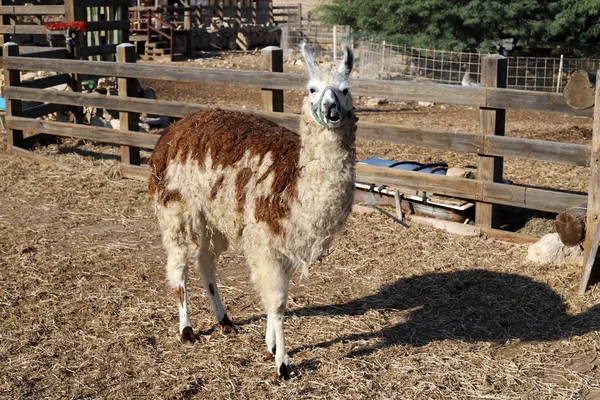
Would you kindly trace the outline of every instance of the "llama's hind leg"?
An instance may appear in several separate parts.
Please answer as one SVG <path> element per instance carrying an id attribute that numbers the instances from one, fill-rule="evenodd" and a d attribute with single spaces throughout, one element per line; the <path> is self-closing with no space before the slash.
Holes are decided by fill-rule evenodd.
<path id="1" fill-rule="evenodd" d="M 166 251 L 167 260 L 166 267 L 166 275 L 168 283 L 174 290 L 179 312 L 179 325 L 180 341 L 185 344 L 189 344 L 193 343 L 195 339 L 189 314 L 188 303 L 187 277 L 192 245 L 188 234 L 189 230 L 184 221 L 183 213 L 181 207 L 177 204 L 169 204 L 169 207 L 160 207 L 158 211 L 159 222 L 162 232 L 162 239 L 163 245 Z"/>
<path id="2" fill-rule="evenodd" d="M 191 321 L 189 316 L 187 283 L 188 265 L 188 249 L 173 242 L 166 245 L 167 249 L 167 279 L 171 287 L 175 288 L 175 292 L 179 313 L 179 323 L 180 341 L 185 344 L 192 344 L 195 340 L 195 336 L 193 332 Z"/>
<path id="3" fill-rule="evenodd" d="M 227 315 L 222 303 L 216 281 L 216 263 L 220 254 L 228 248 L 228 240 L 217 230 L 206 227 L 202 232 L 201 243 L 195 259 L 195 265 L 199 272 L 208 298 L 215 313 L 217 320 L 222 327 L 227 330 L 233 327 L 233 324 Z"/>

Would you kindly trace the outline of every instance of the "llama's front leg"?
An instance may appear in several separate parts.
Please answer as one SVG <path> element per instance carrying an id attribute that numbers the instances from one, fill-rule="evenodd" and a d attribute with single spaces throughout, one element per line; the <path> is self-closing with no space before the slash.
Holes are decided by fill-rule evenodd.
<path id="1" fill-rule="evenodd" d="M 287 299 L 289 283 L 289 274 L 284 265 L 283 260 L 268 255 L 268 252 L 255 252 L 255 254 L 248 257 L 251 267 L 253 280 L 256 285 L 261 297 L 267 316 L 267 332 L 265 338 L 268 351 L 274 355 L 278 376 L 285 379 L 290 378 L 291 370 L 290 360 L 286 350 L 286 346 L 284 334 L 284 314 L 287 303 Z"/>

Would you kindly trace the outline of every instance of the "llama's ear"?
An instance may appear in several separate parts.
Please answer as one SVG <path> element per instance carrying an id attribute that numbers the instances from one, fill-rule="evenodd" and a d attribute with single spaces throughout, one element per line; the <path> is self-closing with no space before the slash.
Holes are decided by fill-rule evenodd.
<path id="1" fill-rule="evenodd" d="M 352 49 L 349 45 L 345 44 L 344 47 L 344 56 L 343 61 L 340 65 L 339 68 L 339 72 L 345 76 L 349 76 L 353 68 L 354 62 L 354 57 Z"/>
<path id="2" fill-rule="evenodd" d="M 317 65 L 315 60 L 310 49 L 307 45 L 306 42 L 302 42 L 300 48 L 306 65 L 309 73 L 312 75 L 317 67 Z"/>

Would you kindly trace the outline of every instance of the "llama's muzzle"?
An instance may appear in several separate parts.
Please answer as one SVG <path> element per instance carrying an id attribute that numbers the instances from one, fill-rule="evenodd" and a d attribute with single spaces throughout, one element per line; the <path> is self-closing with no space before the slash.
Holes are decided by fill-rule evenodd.
<path id="1" fill-rule="evenodd" d="M 322 92 L 318 102 L 313 103 L 311 106 L 313 116 L 317 122 L 326 128 L 334 128 L 340 125 L 343 119 L 344 119 L 348 112 L 341 106 L 338 94 L 335 88 L 327 86 Z"/>

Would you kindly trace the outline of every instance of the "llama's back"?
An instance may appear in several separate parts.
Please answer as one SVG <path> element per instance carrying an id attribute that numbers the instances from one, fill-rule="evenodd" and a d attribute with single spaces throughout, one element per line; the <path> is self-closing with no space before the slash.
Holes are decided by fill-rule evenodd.
<path id="1" fill-rule="evenodd" d="M 232 239 L 240 237 L 245 226 L 250 223 L 260 222 L 274 236 L 283 234 L 281 221 L 289 216 L 291 203 L 297 200 L 298 163 L 300 148 L 300 139 L 298 135 L 264 118 L 238 112 L 211 109 L 189 115 L 167 128 L 159 140 L 152 155 L 148 160 L 152 173 L 149 184 L 149 192 L 155 201 L 160 220 L 161 214 L 168 214 L 171 219 L 174 212 L 182 222 L 184 230 L 192 231 L 200 228 L 199 224 L 207 223 Z"/>

